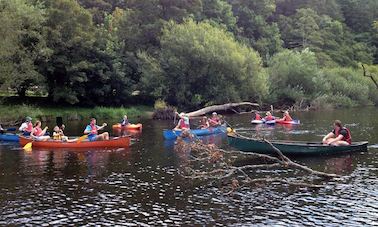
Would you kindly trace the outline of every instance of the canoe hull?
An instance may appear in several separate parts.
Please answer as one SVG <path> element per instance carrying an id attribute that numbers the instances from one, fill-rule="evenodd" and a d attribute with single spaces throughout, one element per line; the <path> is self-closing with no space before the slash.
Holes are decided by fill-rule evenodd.
<path id="1" fill-rule="evenodd" d="M 298 120 L 288 121 L 276 120 L 276 123 L 279 124 L 284 124 L 295 125 L 299 125 L 300 123 L 300 121 Z"/>
<path id="2" fill-rule="evenodd" d="M 198 129 L 190 130 L 191 133 L 197 136 L 204 136 L 209 135 L 222 133 L 226 133 L 227 129 L 226 126 L 220 126 L 220 127 L 205 129 Z M 164 130 L 163 133 L 164 138 L 167 140 L 171 140 L 175 139 L 179 136 L 181 135 L 181 131 L 177 130 Z"/>
<path id="3" fill-rule="evenodd" d="M 251 123 L 254 124 L 262 124 L 265 122 L 262 120 L 252 120 Z"/>
<path id="4" fill-rule="evenodd" d="M 79 143 L 77 142 L 71 142 L 53 141 L 55 140 L 47 141 L 33 141 L 32 139 L 20 136 L 20 144 L 23 148 L 27 143 L 32 142 L 32 146 L 34 147 L 47 148 L 125 148 L 130 146 L 130 137 L 121 137 L 116 139 L 112 139 L 107 141 L 83 141 Z"/>
<path id="5" fill-rule="evenodd" d="M 358 142 L 353 144 L 349 146 L 334 146 L 324 145 L 320 143 L 295 142 L 277 141 L 270 141 L 274 146 L 280 150 L 283 154 L 288 155 L 326 155 L 347 153 L 361 151 L 366 151 L 367 149 L 368 142 Z M 270 145 L 262 140 L 246 139 L 228 135 L 228 141 L 230 146 L 234 147 L 242 151 L 249 152 L 263 153 L 270 154 L 274 153 L 274 152 Z"/>
<path id="6" fill-rule="evenodd" d="M 15 134 L 0 134 L 0 141 L 15 142 L 19 142 L 19 135 Z"/>

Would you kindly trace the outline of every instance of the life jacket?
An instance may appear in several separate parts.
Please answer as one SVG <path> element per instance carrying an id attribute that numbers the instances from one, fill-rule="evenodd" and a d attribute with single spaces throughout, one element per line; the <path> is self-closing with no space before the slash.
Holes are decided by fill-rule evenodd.
<path id="1" fill-rule="evenodd" d="M 34 131 L 34 136 L 40 137 L 38 136 L 43 136 L 42 131 L 43 130 L 39 127 L 35 127 L 34 129 L 35 133 Z"/>
<path id="2" fill-rule="evenodd" d="M 352 139 L 351 134 L 349 129 L 345 127 L 342 128 L 338 130 L 335 130 L 335 135 L 337 138 L 340 134 L 340 131 L 343 129 L 347 131 L 347 135 L 345 137 L 344 135 L 342 140 L 345 141 L 350 144 L 352 143 Z"/>
<path id="3" fill-rule="evenodd" d="M 90 135 L 97 135 L 98 133 L 97 126 L 95 125 L 90 124 L 89 127 L 90 125 L 91 131 Z"/>
<path id="4" fill-rule="evenodd" d="M 293 120 L 290 115 L 285 115 L 283 119 L 285 120 L 283 121 L 293 121 Z"/>
<path id="5" fill-rule="evenodd" d="M 33 124 L 30 122 L 28 123 L 27 124 L 27 128 L 24 129 L 25 132 L 32 132 L 33 128 Z"/>
<path id="6" fill-rule="evenodd" d="M 53 135 L 53 139 L 56 140 L 62 140 L 62 135 L 58 132 L 54 132 Z"/>
<path id="7" fill-rule="evenodd" d="M 209 125 L 215 126 L 220 124 L 220 119 L 217 117 L 212 117 L 209 122 L 211 124 Z"/>
<path id="8" fill-rule="evenodd" d="M 267 121 L 271 121 L 275 119 L 273 116 L 266 116 L 265 119 Z"/>
<path id="9" fill-rule="evenodd" d="M 181 129 L 190 129 L 189 120 L 190 119 L 180 119 L 180 124 L 179 125 Z"/>
<path id="10" fill-rule="evenodd" d="M 255 115 L 255 120 L 262 120 L 261 116 L 257 113 Z"/>

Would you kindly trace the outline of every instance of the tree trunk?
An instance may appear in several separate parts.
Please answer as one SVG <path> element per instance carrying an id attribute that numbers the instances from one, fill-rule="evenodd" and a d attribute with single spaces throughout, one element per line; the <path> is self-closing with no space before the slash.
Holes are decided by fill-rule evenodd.
<path id="1" fill-rule="evenodd" d="M 193 112 L 188 113 L 188 116 L 191 117 L 196 117 L 204 115 L 210 112 L 223 111 L 234 108 L 234 107 L 243 106 L 248 106 L 257 107 L 260 105 L 256 103 L 246 102 L 241 102 L 239 103 L 229 103 L 221 105 L 215 105 L 207 107 L 204 108 Z"/>

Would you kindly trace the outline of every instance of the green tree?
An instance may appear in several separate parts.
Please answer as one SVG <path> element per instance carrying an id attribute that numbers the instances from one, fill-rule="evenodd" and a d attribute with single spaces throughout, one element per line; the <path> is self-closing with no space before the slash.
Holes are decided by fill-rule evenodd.
<path id="1" fill-rule="evenodd" d="M 254 100 L 260 101 L 267 91 L 267 83 L 265 73 L 261 65 L 261 60 L 257 52 L 246 46 L 238 43 L 231 34 L 224 31 L 205 22 L 197 23 L 192 20 L 187 20 L 182 24 L 178 24 L 171 22 L 164 28 L 161 40 L 161 45 L 162 51 L 160 59 L 161 70 L 164 71 L 162 81 L 163 87 L 158 87 L 154 90 L 159 94 L 159 89 L 163 92 L 162 97 L 167 101 L 172 104 L 189 108 L 216 103 L 245 100 Z M 143 73 L 147 78 L 141 81 L 149 81 L 148 78 L 149 73 Z M 149 70 L 153 64 L 154 60 L 149 60 Z M 157 67 L 152 72 L 161 71 Z"/>
<path id="2" fill-rule="evenodd" d="M 45 19 L 43 7 L 39 4 L 33 5 L 23 0 L 13 0 L 15 1 L 0 0 L 0 19 L 1 23 L 0 30 L 0 82 L 3 88 L 15 89 L 20 96 L 25 96 L 26 91 L 33 85 L 39 86 L 40 90 L 44 85 L 44 78 L 37 70 L 35 64 L 44 60 L 49 56 L 50 52 L 46 47 L 46 43 L 42 34 L 42 25 Z"/>

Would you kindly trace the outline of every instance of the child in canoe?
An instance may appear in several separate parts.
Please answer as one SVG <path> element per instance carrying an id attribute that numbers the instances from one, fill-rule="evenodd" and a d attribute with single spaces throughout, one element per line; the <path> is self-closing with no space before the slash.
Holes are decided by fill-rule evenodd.
<path id="1" fill-rule="evenodd" d="M 215 112 L 213 112 L 211 118 L 209 119 L 209 123 L 211 127 L 217 127 L 221 125 L 221 119 L 219 118 L 217 113 Z"/>
<path id="2" fill-rule="evenodd" d="M 179 119 L 178 123 L 174 129 L 175 130 L 190 130 L 190 125 L 189 118 L 185 113 L 181 113 L 179 114 L 180 120 Z"/>
<path id="3" fill-rule="evenodd" d="M 71 139 L 71 140 L 66 136 L 65 136 L 63 131 L 65 127 L 65 125 L 60 126 L 62 127 L 56 126 L 54 127 L 53 138 L 55 140 L 57 140 L 65 142 L 74 142 L 78 140 L 79 139 Z"/>
<path id="4" fill-rule="evenodd" d="M 122 127 L 123 126 L 126 126 L 130 124 L 129 119 L 128 121 L 128 117 L 129 116 L 125 115 L 124 116 L 120 123 Z"/>
<path id="5" fill-rule="evenodd" d="M 205 115 L 200 122 L 200 124 L 199 128 L 202 129 L 206 129 L 210 127 L 210 125 L 207 117 Z"/>
<path id="6" fill-rule="evenodd" d="M 46 126 L 42 131 L 41 126 L 41 121 L 36 121 L 35 126 L 30 134 L 30 136 L 34 139 L 38 141 L 46 141 L 51 138 L 49 137 L 51 136 L 45 135 L 47 131 L 48 127 Z"/>

